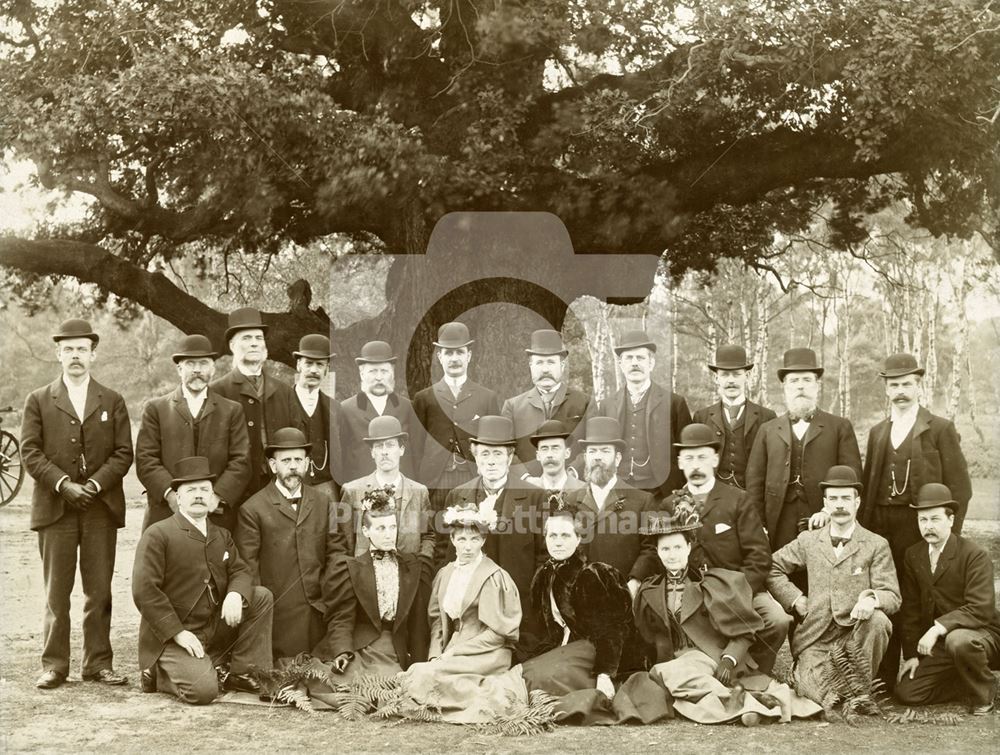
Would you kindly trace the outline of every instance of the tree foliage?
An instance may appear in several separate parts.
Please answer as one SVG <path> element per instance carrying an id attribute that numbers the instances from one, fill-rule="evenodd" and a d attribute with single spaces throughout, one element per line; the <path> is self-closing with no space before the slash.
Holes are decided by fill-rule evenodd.
<path id="1" fill-rule="evenodd" d="M 767 266 L 776 233 L 795 234 L 811 227 L 818 207 L 831 207 L 828 233 L 834 246 L 862 240 L 865 216 L 897 201 L 910 208 L 908 222 L 934 233 L 966 237 L 978 231 L 997 249 L 1000 22 L 989 4 L 951 0 L 688 0 L 322 0 L 306 3 L 277 0 L 63 0 L 44 4 L 5 0 L 0 28 L 0 146 L 10 160 L 30 160 L 40 186 L 92 199 L 84 221 L 40 227 L 33 239 L 0 238 L 0 262 L 25 273 L 75 276 L 151 309 L 183 329 L 222 332 L 222 313 L 178 288 L 169 264 L 184 258 L 211 278 L 230 255 L 255 255 L 260 268 L 290 243 L 317 245 L 337 234 L 364 250 L 420 254 L 438 217 L 454 210 L 548 210 L 562 218 L 578 251 L 665 253 L 675 276 L 728 256 Z M 329 316 L 306 301 L 273 319 L 283 338 L 329 326 Z"/>

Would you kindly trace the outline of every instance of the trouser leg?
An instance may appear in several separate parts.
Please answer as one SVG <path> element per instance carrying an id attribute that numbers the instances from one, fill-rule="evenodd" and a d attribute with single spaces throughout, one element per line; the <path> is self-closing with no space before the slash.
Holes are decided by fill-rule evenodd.
<path id="1" fill-rule="evenodd" d="M 871 673 L 873 678 L 883 659 L 892 630 L 891 621 L 883 611 L 876 609 L 869 619 L 857 622 L 852 631 L 862 650 L 863 655 L 871 659 Z"/>
<path id="2" fill-rule="evenodd" d="M 787 638 L 791 619 L 774 599 L 765 591 L 754 595 L 752 605 L 754 610 L 763 621 L 764 627 L 757 635 L 756 641 L 750 649 L 751 657 L 756 661 L 761 672 L 768 675 L 772 672 L 776 659 L 777 654 Z"/>
<path id="3" fill-rule="evenodd" d="M 70 597 L 74 586 L 77 564 L 77 551 L 80 539 L 79 515 L 74 511 L 67 511 L 60 519 L 38 531 L 39 550 L 42 562 L 46 601 L 46 608 L 43 629 L 42 668 L 66 675 L 69 671 L 70 649 Z"/>
<path id="4" fill-rule="evenodd" d="M 94 502 L 81 517 L 80 560 L 80 571 L 85 599 L 83 617 L 83 656 L 82 671 L 85 676 L 113 666 L 113 654 L 110 638 L 112 607 L 111 585 L 114 572 L 117 536 L 117 526 L 106 506 L 100 502 Z"/>
<path id="5" fill-rule="evenodd" d="M 253 594 L 248 606 L 244 610 L 243 619 L 237 628 L 229 628 L 221 619 L 216 624 L 216 629 L 212 642 L 213 655 L 217 650 L 219 655 L 230 654 L 230 672 L 234 674 L 246 674 L 252 666 L 264 671 L 272 668 L 272 637 L 273 597 L 268 589 L 259 586 L 253 588 Z"/>
<path id="6" fill-rule="evenodd" d="M 195 658 L 174 642 L 170 640 L 165 647 L 156 665 L 157 673 L 157 690 L 175 695 L 185 703 L 203 705 L 211 703 L 219 693 L 217 674 L 211 657 L 207 652 L 203 658 Z"/>

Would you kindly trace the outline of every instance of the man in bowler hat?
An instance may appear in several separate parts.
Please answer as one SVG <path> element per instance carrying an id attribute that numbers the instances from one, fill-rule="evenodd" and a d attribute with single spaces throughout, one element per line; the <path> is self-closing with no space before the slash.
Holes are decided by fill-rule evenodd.
<path id="1" fill-rule="evenodd" d="M 293 411 L 294 425 L 304 432 L 311 446 L 308 468 L 304 482 L 332 500 L 339 499 L 341 474 L 339 468 L 342 456 L 340 445 L 340 405 L 319 388 L 329 373 L 330 361 L 334 356 L 329 338 L 321 334 L 307 334 L 300 339 L 298 349 L 292 353 L 296 361 L 296 376 L 293 390 L 295 397 Z"/>
<path id="2" fill-rule="evenodd" d="M 65 321 L 53 337 L 62 374 L 53 383 L 31 392 L 25 403 L 21 432 L 21 454 L 24 466 L 35 481 L 32 497 L 30 528 L 37 532 L 46 594 L 46 609 L 43 636 L 42 673 L 35 686 L 48 690 L 64 684 L 70 668 L 70 598 L 76 573 L 78 551 L 84 596 L 82 679 L 112 685 L 126 684 L 126 678 L 114 670 L 110 633 L 112 606 L 111 584 L 114 570 L 118 529 L 125 525 L 125 500 L 122 481 L 134 458 L 127 407 L 121 395 L 91 378 L 99 337 L 85 320 L 73 319 Z"/>

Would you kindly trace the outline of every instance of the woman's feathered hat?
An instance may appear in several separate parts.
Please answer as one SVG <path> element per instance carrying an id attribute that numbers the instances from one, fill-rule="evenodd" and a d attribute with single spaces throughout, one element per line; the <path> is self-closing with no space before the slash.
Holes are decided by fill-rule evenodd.
<path id="1" fill-rule="evenodd" d="M 687 489 L 675 492 L 669 503 L 670 507 L 667 511 L 649 515 L 647 520 L 640 526 L 640 534 L 655 536 L 696 531 L 702 527 L 701 518 L 692 495 Z"/>
<path id="2" fill-rule="evenodd" d="M 393 486 L 389 485 L 383 487 L 370 489 L 365 492 L 361 500 L 361 504 L 362 510 L 368 513 L 370 517 L 374 517 L 391 515 L 396 513 L 395 496 L 395 490 Z"/>
<path id="3" fill-rule="evenodd" d="M 477 504 L 470 502 L 465 502 L 447 508 L 444 513 L 443 520 L 446 525 L 453 528 L 465 527 L 474 528 L 484 533 L 495 529 L 497 525 L 497 514 L 495 510 L 482 509 Z"/>

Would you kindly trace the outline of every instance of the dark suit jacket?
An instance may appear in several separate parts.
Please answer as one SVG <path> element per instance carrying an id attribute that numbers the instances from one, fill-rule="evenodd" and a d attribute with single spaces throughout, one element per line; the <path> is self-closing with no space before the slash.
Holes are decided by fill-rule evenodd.
<path id="1" fill-rule="evenodd" d="M 382 632 L 382 623 L 379 611 L 374 568 L 370 551 L 356 557 L 347 557 L 338 563 L 332 577 L 332 598 L 327 616 L 328 633 L 316 652 L 321 659 L 332 659 L 343 653 L 354 653 L 375 641 Z M 396 615 L 392 625 L 392 640 L 400 665 L 405 671 L 411 664 L 426 661 L 429 642 L 429 631 L 426 607 L 429 599 L 426 586 L 420 580 L 421 566 L 416 556 L 408 553 L 396 553 L 399 572 L 399 588 Z"/>
<path id="2" fill-rule="evenodd" d="M 249 498 L 240 509 L 234 537 L 239 553 L 249 567 L 256 583 L 271 590 L 276 605 L 289 590 L 297 590 L 300 582 L 310 605 L 322 615 L 326 612 L 330 595 L 330 581 L 334 563 L 346 554 L 346 539 L 339 529 L 328 529 L 331 520 L 336 525 L 336 518 L 329 518 L 330 503 L 325 496 L 306 485 L 302 486 L 302 500 L 296 513 L 272 481 L 263 489 Z M 282 628 L 275 623 L 274 634 L 279 635 Z"/>
<path id="3" fill-rule="evenodd" d="M 508 399 L 502 404 L 501 415 L 513 420 L 515 435 L 517 440 L 516 453 L 518 460 L 525 465 L 531 474 L 540 474 L 540 468 L 535 461 L 536 453 L 530 438 L 546 420 L 543 404 L 537 389 L 533 387 L 523 393 Z M 560 421 L 571 434 L 567 440 L 567 444 L 571 445 L 585 432 L 585 420 L 591 410 L 590 397 L 578 390 L 571 388 L 563 381 L 553 400 L 553 410 L 551 418 Z"/>
<path id="4" fill-rule="evenodd" d="M 747 492 L 769 533 L 774 533 L 790 481 L 791 443 L 792 431 L 789 415 L 785 413 L 765 423 L 760 429 L 751 453 L 746 472 Z M 819 485 L 833 465 L 849 465 L 861 474 L 860 452 L 852 424 L 848 419 L 817 410 L 803 439 L 805 446 L 803 455 L 802 480 L 811 512 L 818 512 L 822 507 L 822 492 Z M 770 534 L 772 549 L 776 546 Z"/>
<path id="5" fill-rule="evenodd" d="M 243 500 L 243 493 L 250 478 L 249 439 L 242 408 L 239 404 L 209 391 L 202 408 L 196 436 L 193 428 L 194 422 L 180 386 L 171 393 L 151 400 L 145 406 L 136 443 L 136 458 L 137 476 L 147 492 L 147 509 L 142 529 L 153 523 L 170 517 L 172 513 L 164 498 L 179 460 L 192 456 L 208 457 L 210 471 L 217 476 L 213 486 L 215 492 L 226 503 L 225 521 L 216 521 L 223 526 L 235 524 L 235 511 Z"/>
<path id="6" fill-rule="evenodd" d="M 745 403 L 743 423 L 744 446 L 748 459 L 759 429 L 766 422 L 775 418 L 777 414 L 772 410 L 747 399 Z M 724 441 L 726 426 L 722 401 L 715 403 L 697 410 L 694 414 L 693 421 L 697 423 L 705 424 L 712 428 L 720 442 Z"/>
<path id="7" fill-rule="evenodd" d="M 247 603 L 252 599 L 253 579 L 249 568 L 240 557 L 230 532 L 209 522 L 207 528 L 207 539 L 182 514 L 178 513 L 165 520 L 155 523 L 143 532 L 137 545 L 132 578 L 133 599 L 141 615 L 138 653 L 140 668 L 149 668 L 159 657 L 165 645 L 182 629 L 195 632 L 206 627 L 191 621 L 191 613 L 211 583 L 221 612 L 221 604 L 228 592 L 237 592 Z"/>
<path id="8" fill-rule="evenodd" d="M 419 422 L 416 436 L 411 442 L 418 465 L 417 479 L 430 488 L 434 487 L 449 461 L 452 453 L 451 442 L 454 427 L 462 456 L 468 461 L 470 474 L 474 476 L 476 469 L 470 449 L 469 439 L 475 435 L 479 417 L 499 414 L 499 401 L 495 392 L 479 384 L 467 379 L 456 398 L 443 379 L 417 393 L 413 401 L 413 411 Z"/>
<path id="9" fill-rule="evenodd" d="M 487 535 L 482 552 L 508 573 L 517 586 L 524 616 L 530 616 L 530 586 L 536 570 L 548 557 L 538 536 L 541 531 L 541 519 L 545 496 L 542 489 L 508 478 L 508 484 L 496 503 L 498 519 L 497 529 Z M 477 477 L 454 489 L 446 498 L 446 507 L 472 502 L 478 504 L 485 498 L 481 477 Z M 437 561 L 440 566 L 455 560 L 455 552 L 446 527 L 441 527 Z"/>
<path id="10" fill-rule="evenodd" d="M 333 481 L 336 493 L 339 497 L 340 483 L 343 475 L 340 467 L 343 455 L 340 445 L 340 434 L 341 410 L 340 403 L 320 391 L 316 411 L 325 421 L 325 434 L 320 437 L 311 432 L 312 419 L 304 410 L 293 386 L 292 390 L 293 412 L 293 425 L 304 433 L 311 444 L 310 457 L 312 464 L 306 480 L 307 484 L 316 485 Z"/>
<path id="11" fill-rule="evenodd" d="M 960 628 L 987 631 L 1000 641 L 1000 620 L 997 615 L 993 564 L 988 552 L 976 543 L 952 533 L 938 559 L 937 571 L 931 575 L 928 547 L 924 541 L 912 545 L 905 553 L 901 587 L 903 604 L 900 615 L 902 628 L 902 648 L 904 658 L 917 657 L 916 647 L 921 637 L 936 620 L 949 631 Z"/>
<path id="12" fill-rule="evenodd" d="M 717 480 L 702 507 L 702 527 L 698 536 L 698 542 L 705 555 L 707 566 L 743 572 L 754 593 L 764 592 L 771 565 L 771 551 L 766 534 L 756 509 L 748 500 L 746 493 Z"/>
<path id="13" fill-rule="evenodd" d="M 32 530 L 38 530 L 58 520 L 66 510 L 66 504 L 54 487 L 65 474 L 74 482 L 83 483 L 92 478 L 101 490 L 91 505 L 102 503 L 107 506 L 119 528 L 125 524 L 125 500 L 121 482 L 133 462 L 131 428 L 125 402 L 118 393 L 90 378 L 82 423 L 76 414 L 61 376 L 52 383 L 34 391 L 26 398 L 21 429 L 21 457 L 28 472 L 34 480 L 30 526 Z M 81 454 L 85 462 L 86 474 L 81 474 Z"/>
<path id="14" fill-rule="evenodd" d="M 954 499 L 961 504 L 954 518 L 953 532 L 960 535 L 972 489 L 966 461 L 960 446 L 960 437 L 953 422 L 933 414 L 924 407 L 920 407 L 912 432 L 910 476 L 908 486 L 915 501 L 917 491 L 925 483 L 942 483 L 948 486 Z M 888 439 L 891 431 L 891 421 L 886 419 L 871 428 L 868 438 L 863 477 L 864 487 L 859 520 L 867 527 L 873 518 L 873 509 L 880 485 Z"/>
<path id="15" fill-rule="evenodd" d="M 613 566 L 627 579 L 643 580 L 660 571 L 660 563 L 656 553 L 655 538 L 639 534 L 639 528 L 643 522 L 643 518 L 658 509 L 655 499 L 649 493 L 634 488 L 619 480 L 609 495 L 600 514 L 588 483 L 581 489 L 565 493 L 566 500 L 574 502 L 583 512 L 588 513 L 588 534 L 580 547 L 589 562 L 601 562 Z"/>
<path id="16" fill-rule="evenodd" d="M 678 441 L 681 429 L 692 422 L 691 415 L 684 397 L 652 382 L 648 391 L 646 419 L 646 433 L 653 475 L 653 484 L 663 495 L 683 486 L 686 479 L 677 464 L 676 454 L 672 444 Z M 624 387 L 602 401 L 597 414 L 622 421 L 628 408 L 628 390 Z M 618 474 L 623 476 L 629 471 L 624 457 Z"/>
<path id="17" fill-rule="evenodd" d="M 342 463 L 341 468 L 342 477 L 339 481 L 342 486 L 347 483 L 372 473 L 376 468 L 371 455 L 370 446 L 362 439 L 368 436 L 369 422 L 378 415 L 365 393 L 360 392 L 341 402 L 340 422 Z M 400 462 L 400 470 L 407 477 L 414 478 L 414 470 L 416 462 L 412 453 L 415 433 L 419 428 L 415 420 L 411 403 L 407 398 L 391 393 L 386 403 L 385 414 L 395 416 L 400 422 L 403 431 L 409 433 L 408 446 Z"/>
<path id="18" fill-rule="evenodd" d="M 262 404 L 251 383 L 235 368 L 226 375 L 210 384 L 211 390 L 228 399 L 241 404 L 246 422 L 250 448 L 250 479 L 244 492 L 245 497 L 251 495 L 264 487 L 272 479 L 264 453 L 264 446 L 261 439 L 261 426 L 264 422 L 269 435 L 282 428 L 293 426 L 293 402 L 297 400 L 288 385 L 267 373 L 264 378 L 265 392 Z"/>

